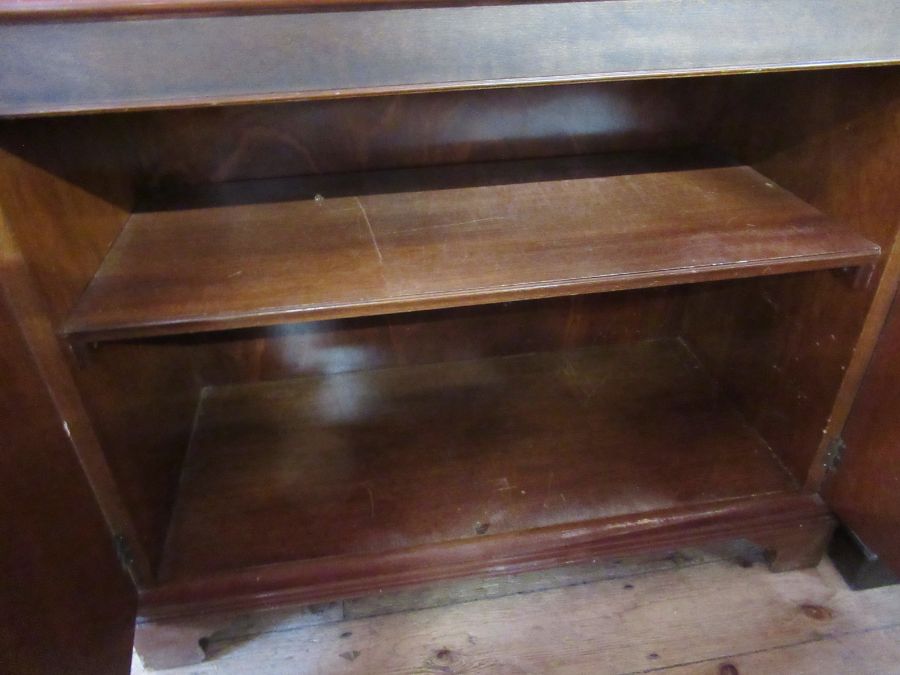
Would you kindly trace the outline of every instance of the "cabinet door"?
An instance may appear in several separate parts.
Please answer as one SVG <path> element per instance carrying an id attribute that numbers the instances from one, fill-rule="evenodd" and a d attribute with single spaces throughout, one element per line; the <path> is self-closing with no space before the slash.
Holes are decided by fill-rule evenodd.
<path id="1" fill-rule="evenodd" d="M 117 675 L 129 673 L 137 593 L 118 562 L 112 541 L 68 438 L 63 424 L 43 383 L 17 325 L 13 322 L 7 298 L 0 286 L 0 672 L 19 675 L 64 673 L 68 674 Z"/>
<path id="2" fill-rule="evenodd" d="M 845 524 L 896 573 L 900 575 L 900 302 L 896 296 L 842 435 L 846 445 L 841 463 L 825 494 L 830 505 Z"/>

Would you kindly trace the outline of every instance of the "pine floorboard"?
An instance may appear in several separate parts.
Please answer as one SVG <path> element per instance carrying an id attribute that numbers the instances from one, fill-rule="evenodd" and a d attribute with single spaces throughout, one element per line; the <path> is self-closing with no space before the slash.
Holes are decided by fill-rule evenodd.
<path id="1" fill-rule="evenodd" d="M 849 590 L 827 559 L 814 569 L 772 575 L 761 562 L 731 549 L 718 553 L 690 551 L 673 555 L 610 561 L 507 578 L 473 580 L 248 619 L 213 637 L 209 645 L 210 660 L 202 664 L 163 672 L 175 675 L 264 673 L 279 675 L 377 673 L 617 674 L 654 672 L 669 675 L 803 673 L 900 673 L 900 585 L 856 592 Z M 132 675 L 146 673 L 136 657 Z"/>

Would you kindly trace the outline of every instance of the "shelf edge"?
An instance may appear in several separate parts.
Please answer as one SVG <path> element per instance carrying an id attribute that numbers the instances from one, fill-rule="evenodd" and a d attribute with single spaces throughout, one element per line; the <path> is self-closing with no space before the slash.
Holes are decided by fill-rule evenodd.
<path id="1" fill-rule="evenodd" d="M 62 335 L 76 342 L 93 342 L 207 332 L 269 326 L 284 323 L 295 323 L 363 317 L 508 302 L 676 285 L 744 278 L 771 276 L 790 273 L 856 267 L 874 263 L 882 253 L 879 246 L 872 244 L 866 249 L 813 256 L 782 258 L 681 268 L 547 282 L 526 283 L 522 285 L 480 289 L 470 291 L 395 297 L 373 302 L 305 308 L 279 308 L 263 309 L 258 312 L 122 325 L 104 325 L 80 318 L 76 309 L 63 326 Z"/>

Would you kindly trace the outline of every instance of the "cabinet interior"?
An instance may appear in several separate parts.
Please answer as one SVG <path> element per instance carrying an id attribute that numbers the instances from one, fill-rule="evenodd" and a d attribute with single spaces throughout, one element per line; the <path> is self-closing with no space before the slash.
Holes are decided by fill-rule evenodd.
<path id="1" fill-rule="evenodd" d="M 897 68 L 655 80 L 7 120 L 0 127 L 0 180 L 9 198 L 2 212 L 47 310 L 51 332 L 66 347 L 73 396 L 90 422 L 72 433 L 94 438 L 112 478 L 112 497 L 135 527 L 131 554 L 147 561 L 138 583 L 146 589 L 274 563 L 360 556 L 511 534 L 769 494 L 816 491 L 822 453 L 843 380 L 897 224 L 878 195 L 891 188 L 884 164 L 896 160 Z"/>

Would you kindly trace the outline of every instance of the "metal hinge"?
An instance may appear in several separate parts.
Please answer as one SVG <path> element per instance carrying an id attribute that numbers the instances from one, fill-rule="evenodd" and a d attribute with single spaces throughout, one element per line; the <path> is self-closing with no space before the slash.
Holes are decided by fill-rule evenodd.
<path id="1" fill-rule="evenodd" d="M 830 473 L 836 471 L 839 467 L 842 461 L 844 452 L 846 448 L 846 444 L 841 436 L 837 436 L 831 440 L 826 451 L 824 461 L 824 465 L 826 473 Z"/>
<path id="2" fill-rule="evenodd" d="M 113 537 L 113 541 L 116 554 L 120 563 L 124 569 L 130 573 L 134 562 L 134 557 L 131 549 L 125 536 L 121 534 L 115 534 Z"/>

